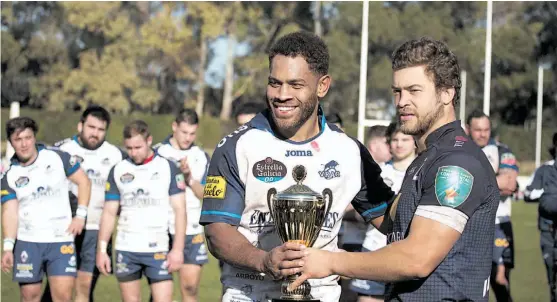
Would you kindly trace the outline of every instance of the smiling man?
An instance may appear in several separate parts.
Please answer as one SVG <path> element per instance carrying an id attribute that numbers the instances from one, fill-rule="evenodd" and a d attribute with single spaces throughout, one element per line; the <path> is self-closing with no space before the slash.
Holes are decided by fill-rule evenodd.
<path id="1" fill-rule="evenodd" d="M 303 183 L 317 192 L 322 192 L 326 187 L 332 191 L 333 199 L 331 208 L 315 245 L 319 249 L 337 251 L 337 237 L 344 211 L 350 202 L 367 221 L 385 212 L 386 203 L 394 194 L 381 180 L 379 166 L 374 162 L 365 147 L 332 124 L 328 124 L 319 105 L 319 100 L 325 97 L 332 81 L 328 73 L 329 54 L 326 46 L 320 38 L 308 32 L 297 32 L 281 37 L 271 49 L 269 56 L 270 71 L 266 93 L 268 109 L 256 116 L 252 120 L 221 140 L 212 157 L 206 182 L 201 218 L 212 254 L 225 262 L 221 278 L 224 288 L 223 301 L 267 301 L 281 296 L 281 283 L 276 281 L 285 277 L 281 263 L 293 243 L 281 244 L 268 208 L 267 197 L 271 187 L 281 192 L 295 183 L 291 170 L 298 165 L 303 165 L 308 173 Z M 325 302 L 339 301 L 340 291 L 337 275 L 310 281 L 312 288 L 311 296 Z M 304 255 L 300 252 L 292 252 L 299 257 Z"/>
<path id="2" fill-rule="evenodd" d="M 335 253 L 299 247 L 306 255 L 301 260 L 290 258 L 280 265 L 292 267 L 289 273 L 304 272 L 293 286 L 299 285 L 305 279 L 339 274 L 347 277 L 387 282 L 385 301 L 488 301 L 495 217 L 499 196 L 495 175 L 487 158 L 480 148 L 468 138 L 455 117 L 455 105 L 458 100 L 460 87 L 459 66 L 456 57 L 443 42 L 423 38 L 406 42 L 395 51 L 393 57 L 393 93 L 402 132 L 414 136 L 417 141 L 419 155 L 408 168 L 398 195 L 389 206 L 385 215 L 373 220 L 374 225 L 387 235 L 387 246 L 372 252 L 354 253 Z"/>

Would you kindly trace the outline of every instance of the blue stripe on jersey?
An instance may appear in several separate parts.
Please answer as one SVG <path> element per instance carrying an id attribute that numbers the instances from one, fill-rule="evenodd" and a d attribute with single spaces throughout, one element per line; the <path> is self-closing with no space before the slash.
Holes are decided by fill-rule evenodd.
<path id="1" fill-rule="evenodd" d="M 374 212 L 382 211 L 383 210 L 387 207 L 387 203 L 385 202 L 384 202 L 379 205 L 379 206 L 369 209 L 363 213 L 362 212 L 362 216 L 368 216 L 370 214 Z"/>
<path id="2" fill-rule="evenodd" d="M 241 216 L 237 214 L 225 212 L 219 211 L 214 211 L 210 210 L 208 211 L 202 211 L 201 214 L 204 215 L 215 215 L 226 216 L 234 218 L 241 219 Z"/>
<path id="3" fill-rule="evenodd" d="M 119 201 L 120 199 L 120 195 L 118 194 L 105 194 L 105 201 L 114 200 L 115 200 Z"/>
<path id="4" fill-rule="evenodd" d="M 77 163 L 67 171 L 67 176 L 70 176 L 79 169 L 80 165 L 81 164 Z"/>
<path id="5" fill-rule="evenodd" d="M 519 170 L 519 168 L 515 165 L 513 165 L 501 164 L 499 168 L 507 168 L 512 169 L 518 172 Z"/>
<path id="6" fill-rule="evenodd" d="M 17 197 L 15 193 L 12 193 L 2 197 L 1 200 L 2 203 L 7 202 L 7 201 L 12 199 L 16 199 Z"/>

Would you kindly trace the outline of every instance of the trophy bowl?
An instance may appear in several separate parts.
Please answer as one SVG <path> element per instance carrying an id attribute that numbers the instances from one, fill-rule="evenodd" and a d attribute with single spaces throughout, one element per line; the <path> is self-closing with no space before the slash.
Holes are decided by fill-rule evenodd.
<path id="1" fill-rule="evenodd" d="M 275 188 L 269 189 L 267 196 L 268 206 L 275 225 L 275 229 L 283 243 L 288 242 L 293 242 L 302 244 L 308 247 L 312 247 L 318 237 L 319 233 L 332 204 L 332 193 L 330 189 L 325 189 L 321 194 L 314 191 L 308 187 L 302 184 L 307 174 L 306 168 L 300 164 L 294 167 L 292 175 L 296 183 L 285 190 L 277 193 Z M 273 302 L 288 301 L 308 301 L 319 302 L 311 297 L 311 287 L 308 281 L 306 281 L 296 289 L 289 291 L 288 287 L 300 274 L 288 276 L 281 284 L 281 295 L 280 299 L 272 299 Z"/>

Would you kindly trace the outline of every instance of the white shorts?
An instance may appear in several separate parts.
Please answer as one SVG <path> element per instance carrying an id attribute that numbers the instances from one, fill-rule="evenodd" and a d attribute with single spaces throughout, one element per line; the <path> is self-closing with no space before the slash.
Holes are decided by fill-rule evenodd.
<path id="1" fill-rule="evenodd" d="M 226 288 L 225 292 L 222 299 L 222 302 L 271 302 L 271 299 L 280 298 L 280 291 L 260 291 L 255 286 L 246 284 L 241 289 L 231 288 Z M 323 286 L 312 288 L 311 293 L 314 299 L 318 299 L 322 302 L 338 302 L 340 299 L 341 291 L 341 287 L 337 285 L 332 286 Z"/>

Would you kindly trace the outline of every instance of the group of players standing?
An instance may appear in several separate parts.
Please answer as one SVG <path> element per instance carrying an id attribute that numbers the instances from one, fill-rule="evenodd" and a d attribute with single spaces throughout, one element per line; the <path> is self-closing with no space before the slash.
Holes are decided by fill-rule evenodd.
<path id="1" fill-rule="evenodd" d="M 105 140 L 110 124 L 110 114 L 101 106 L 90 106 L 83 113 L 77 127 L 78 134 L 49 146 L 36 142 L 37 122 L 27 117 L 13 118 L 6 123 L 8 138 L 15 151 L 10 167 L 3 175 L 1 196 L 4 233 L 2 267 L 6 273 L 13 268 L 13 279 L 20 284 L 22 301 L 60 301 L 71 301 L 75 287 L 75 301 L 92 301 L 94 288 L 100 273 L 107 275 L 113 272 L 118 279 L 123 301 L 140 301 L 140 280 L 143 274 L 147 277 L 154 301 L 171 301 L 173 292 L 172 272 L 179 272 L 182 301 L 197 301 L 197 291 L 203 265 L 208 262 L 208 254 L 199 220 L 205 175 L 208 169 L 209 157 L 203 149 L 194 144 L 199 124 L 198 117 L 194 111 L 187 109 L 180 111 L 172 125 L 172 134 L 155 146 L 147 124 L 140 120 L 129 123 L 123 130 L 123 140 L 126 152 Z M 115 266 L 112 261 L 112 235 L 117 215 L 118 220 L 115 249 Z M 42 280 L 45 272 L 48 278 L 47 288 L 41 293 Z"/>

